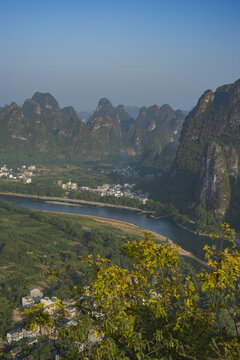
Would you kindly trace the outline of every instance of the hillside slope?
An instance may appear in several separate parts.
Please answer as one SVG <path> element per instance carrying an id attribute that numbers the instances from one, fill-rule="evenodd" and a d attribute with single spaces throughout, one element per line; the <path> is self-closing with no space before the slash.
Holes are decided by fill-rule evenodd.
<path id="1" fill-rule="evenodd" d="M 239 169 L 240 145 L 240 79 L 234 83 L 219 87 L 214 93 L 210 90 L 205 91 L 194 108 L 185 119 L 175 162 L 166 182 L 164 187 L 168 189 L 165 200 L 173 202 L 184 212 L 189 212 L 193 213 L 193 208 L 197 217 L 207 225 L 208 219 L 207 213 L 214 218 L 217 223 L 227 219 L 235 226 L 237 225 L 236 220 L 240 214 L 239 204 L 238 200 L 240 196 Z"/>

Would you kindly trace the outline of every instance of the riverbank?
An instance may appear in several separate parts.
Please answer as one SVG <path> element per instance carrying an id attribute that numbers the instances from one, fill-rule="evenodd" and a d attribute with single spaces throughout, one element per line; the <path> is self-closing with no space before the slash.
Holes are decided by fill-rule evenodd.
<path id="1" fill-rule="evenodd" d="M 160 242 L 165 242 L 172 245 L 177 245 L 178 247 L 179 255 L 190 259 L 195 261 L 199 264 L 204 266 L 205 268 L 207 265 L 207 263 L 194 255 L 193 253 L 184 249 L 173 241 L 165 236 L 156 232 L 144 229 L 130 222 L 114 219 L 110 219 L 110 218 L 81 214 L 71 214 L 63 212 L 60 213 L 55 211 L 39 210 L 37 211 L 43 211 L 41 212 L 52 213 L 67 216 L 78 216 L 88 218 L 90 218 L 99 223 L 110 225 L 113 227 L 118 228 L 127 232 L 135 233 L 144 237 L 144 232 L 148 232 L 151 233 L 152 237 L 156 240 Z"/>
<path id="2" fill-rule="evenodd" d="M 195 235 L 207 237 L 211 238 L 212 236 L 212 234 L 202 233 L 192 230 L 185 226 L 183 226 L 183 225 L 176 222 L 175 222 L 177 226 L 178 226 L 184 230 L 189 232 Z"/>
<path id="3" fill-rule="evenodd" d="M 197 231 L 192 230 L 185 226 L 177 222 L 171 217 L 167 215 L 163 215 L 161 216 L 157 215 L 155 211 L 145 210 L 138 208 L 131 207 L 127 206 L 111 204 L 107 203 L 91 201 L 89 200 L 71 199 L 67 197 L 58 197 L 42 196 L 27 194 L 20 193 L 4 192 L 0 192 L 0 195 L 14 196 L 17 197 L 33 199 L 42 200 L 47 203 L 51 204 L 71 206 L 87 206 L 106 207 L 111 208 L 124 209 L 137 212 L 140 214 L 147 214 L 150 218 L 158 220 L 159 219 L 170 219 L 179 227 L 186 231 L 195 235 L 205 236 L 210 238 L 211 234 L 198 233 Z"/>
<path id="4" fill-rule="evenodd" d="M 154 213 L 153 211 L 149 211 L 143 210 L 139 208 L 136 208 L 120 205 L 111 204 L 99 202 L 90 201 L 75 199 L 70 199 L 66 197 L 60 198 L 62 197 L 55 197 L 43 196 L 24 194 L 20 193 L 4 192 L 0 192 L 0 195 L 14 196 L 17 197 L 37 199 L 42 200 L 46 202 L 57 204 L 72 206 L 80 204 L 82 204 L 94 206 L 106 207 L 119 208 L 125 209 L 133 211 L 137 211 L 143 214 L 151 214 L 154 218 Z"/>
<path id="5" fill-rule="evenodd" d="M 195 255 L 195 242 L 187 233 L 176 236 L 176 231 L 171 229 L 172 225 L 170 225 L 171 222 L 156 216 L 152 216 L 151 212 L 141 210 L 141 209 L 91 202 L 83 200 L 71 200 L 64 198 L 42 196 L 14 193 L 7 192 L 9 193 L 0 193 L 0 195 L 9 196 L 8 201 L 11 201 L 11 197 L 22 198 L 21 206 L 25 207 L 25 201 L 32 200 L 33 204 L 36 199 L 36 205 L 30 207 L 31 209 L 60 213 L 54 206 L 70 205 L 68 209 L 64 210 L 64 206 L 60 212 L 66 215 L 77 215 L 104 219 L 110 223 L 130 223 L 135 226 L 140 226 L 148 231 L 156 232 L 157 236 L 163 233 L 161 240 L 169 238 L 182 249 L 180 254 L 196 261 L 200 264 L 205 266 L 206 265 L 202 256 L 199 256 L 199 251 Z M 155 220 L 156 226 L 150 221 L 149 225 L 147 218 Z M 120 212 L 124 210 L 130 210 L 129 214 Z M 138 219 L 143 219 L 142 224 L 138 225 Z M 120 218 L 114 214 L 119 211 Z M 198 249 L 201 251 L 205 244 L 205 243 Z M 187 251 L 183 248 L 186 243 Z M 48 205 L 48 206 L 40 205 L 40 203 Z M 184 242 L 180 240 L 184 237 Z M 174 228 L 175 222 L 172 222 Z M 176 226 L 180 229 L 182 227 Z M 142 230 L 142 236 L 143 234 L 144 230 Z M 79 206 L 79 212 L 77 209 Z M 73 211 L 70 208 L 72 207 Z M 38 202 L 39 199 L 39 207 Z"/>

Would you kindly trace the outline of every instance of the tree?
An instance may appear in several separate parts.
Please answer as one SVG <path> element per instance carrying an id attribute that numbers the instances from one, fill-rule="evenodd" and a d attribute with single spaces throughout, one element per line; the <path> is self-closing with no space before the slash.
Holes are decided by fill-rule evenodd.
<path id="1" fill-rule="evenodd" d="M 78 326 L 67 330 L 60 329 L 59 339 L 64 339 L 62 345 L 63 353 L 66 359 L 73 355 L 75 359 L 125 359 L 180 359 L 240 359 L 239 330 L 238 325 L 240 318 L 239 302 L 240 298 L 240 258 L 239 247 L 234 241 L 235 233 L 224 223 L 221 234 L 213 236 L 213 240 L 220 238 L 219 249 L 216 245 L 204 247 L 206 251 L 207 269 L 202 269 L 196 278 L 181 273 L 181 262 L 176 245 L 158 244 L 152 241 L 149 233 L 145 233 L 145 239 L 139 242 L 134 241 L 124 243 L 123 250 L 132 263 L 129 270 L 122 268 L 99 256 L 94 261 L 91 255 L 85 260 L 93 270 L 94 277 L 92 282 L 85 287 L 75 286 L 73 292 L 77 305 L 81 311 Z M 225 311 L 227 318 L 235 324 L 235 334 L 230 334 L 219 325 L 217 316 L 221 310 Z M 86 328 L 95 334 L 95 341 L 89 344 L 85 323 L 89 324 Z M 223 241 L 231 241 L 231 246 L 223 251 Z"/>

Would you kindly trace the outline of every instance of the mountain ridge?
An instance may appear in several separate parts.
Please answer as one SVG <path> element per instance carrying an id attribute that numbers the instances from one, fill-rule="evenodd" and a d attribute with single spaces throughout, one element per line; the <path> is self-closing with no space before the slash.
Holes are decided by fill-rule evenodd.
<path id="1" fill-rule="evenodd" d="M 11 155 L 14 147 L 21 150 L 19 156 L 21 152 L 28 156 L 30 151 L 33 157 L 38 154 L 41 159 L 45 157 L 51 159 L 55 156 L 60 159 L 68 160 L 73 158 L 77 161 L 88 160 L 113 159 L 124 154 L 138 161 L 142 161 L 143 153 L 134 143 L 133 135 L 135 127 L 141 128 L 141 121 L 138 120 L 141 112 L 135 121 L 127 112 L 124 105 L 113 106 L 107 98 L 100 99 L 97 107 L 87 124 L 83 121 L 79 119 L 78 114 L 72 106 L 67 106 L 61 109 L 56 99 L 49 93 L 42 93 L 38 91 L 29 99 L 26 99 L 21 107 L 14 102 L 0 109 L 0 123 L 2 138 L 0 149 L 0 153 L 6 160 L 8 156 L 8 151 L 11 147 Z M 155 140 L 156 149 L 154 149 L 151 139 L 143 140 L 146 135 L 144 129 L 141 133 L 141 140 L 144 144 L 144 149 L 159 155 L 164 147 Z M 174 136 L 171 121 L 174 122 L 175 113 L 169 105 L 164 105 L 166 114 L 169 118 L 168 130 Z M 154 166 L 154 159 L 150 156 L 149 164 Z M 151 112 L 151 107 L 145 109 L 146 114 Z M 166 121 L 162 118 L 156 120 L 160 123 Z M 185 117 L 181 111 L 180 116 Z"/>

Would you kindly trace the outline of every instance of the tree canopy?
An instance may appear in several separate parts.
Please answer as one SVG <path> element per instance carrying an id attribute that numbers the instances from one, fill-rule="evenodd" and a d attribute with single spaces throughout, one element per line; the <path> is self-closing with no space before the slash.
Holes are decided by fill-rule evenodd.
<path id="1" fill-rule="evenodd" d="M 123 250 L 131 262 L 128 269 L 120 267 L 106 259 L 99 256 L 95 259 L 90 255 L 85 260 L 93 270 L 93 280 L 86 286 L 75 286 L 72 294 L 80 311 L 80 315 L 77 326 L 65 329 L 60 326 L 58 330 L 58 339 L 63 358 L 68 359 L 132 359 L 136 360 L 145 359 L 240 359 L 240 309 L 239 305 L 240 297 L 240 255 L 239 246 L 235 241 L 235 233 L 228 225 L 223 223 L 221 233 L 213 236 L 213 246 L 205 246 L 207 266 L 195 275 L 183 273 L 177 246 L 163 243 L 158 244 L 153 241 L 149 233 L 145 233 L 145 239 L 139 242 L 133 241 L 124 243 Z M 230 247 L 223 249 L 223 241 L 230 241 Z M 89 334 L 94 334 L 94 341 L 89 341 Z M 55 320 L 56 329 L 59 323 L 59 315 Z M 214 241 L 217 237 L 221 239 L 216 246 Z M 37 323 L 36 318 L 32 317 L 32 323 Z"/>

